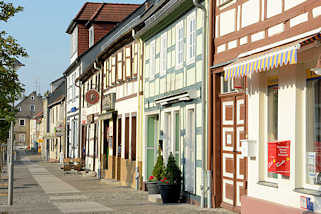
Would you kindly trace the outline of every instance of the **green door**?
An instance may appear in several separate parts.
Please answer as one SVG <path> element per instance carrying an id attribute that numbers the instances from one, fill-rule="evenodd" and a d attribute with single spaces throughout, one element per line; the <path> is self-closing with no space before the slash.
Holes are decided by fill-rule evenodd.
<path id="1" fill-rule="evenodd" d="M 155 116 L 151 116 L 153 117 L 148 117 L 147 128 L 148 133 L 147 134 L 147 149 L 146 147 L 147 153 L 147 178 L 152 175 L 153 167 L 154 167 L 155 149 L 155 145 L 157 136 L 156 134 L 157 120 Z"/>

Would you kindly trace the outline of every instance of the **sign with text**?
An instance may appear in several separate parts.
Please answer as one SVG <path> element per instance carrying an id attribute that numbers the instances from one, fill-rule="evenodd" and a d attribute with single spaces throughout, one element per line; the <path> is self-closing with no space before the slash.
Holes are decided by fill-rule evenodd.
<path id="1" fill-rule="evenodd" d="M 268 145 L 268 172 L 276 173 L 287 176 L 290 176 L 290 141 L 282 141 L 278 142 L 269 142 Z"/>
<path id="2" fill-rule="evenodd" d="M 116 110 L 115 109 L 116 93 L 111 93 L 109 94 L 108 94 L 103 97 L 102 106 L 103 110 L 110 111 Z"/>

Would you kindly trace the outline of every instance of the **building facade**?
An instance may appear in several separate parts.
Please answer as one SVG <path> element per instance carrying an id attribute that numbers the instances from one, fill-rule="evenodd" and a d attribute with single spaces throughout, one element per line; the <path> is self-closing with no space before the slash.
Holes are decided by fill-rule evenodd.
<path id="1" fill-rule="evenodd" d="M 75 86 L 75 81 L 93 61 L 100 50 L 100 46 L 94 45 L 99 41 L 117 24 L 125 18 L 129 14 L 138 7 L 138 5 L 132 4 L 93 3 L 87 1 L 76 16 L 71 22 L 66 32 L 71 35 L 71 48 L 70 65 L 64 73 L 67 81 L 66 113 L 67 122 L 66 127 L 67 133 L 66 142 L 67 157 L 74 158 L 80 157 L 81 153 L 80 144 L 81 139 L 80 112 L 80 96 L 79 87 Z M 118 10 L 117 14 L 113 13 L 113 10 Z M 90 49 L 90 54 L 87 53 Z"/>
<path id="2" fill-rule="evenodd" d="M 21 102 L 16 105 L 16 107 L 18 111 L 16 114 L 16 120 L 14 128 L 15 141 L 16 145 L 22 145 L 26 147 L 30 145 L 32 143 L 32 139 L 30 135 L 30 121 L 35 115 L 41 111 L 42 111 L 42 96 L 38 95 L 35 91 L 30 94 L 29 95 L 24 97 Z"/>
<path id="3" fill-rule="evenodd" d="M 244 213 L 300 213 L 313 207 L 314 211 L 320 211 L 320 172 L 319 168 L 320 120 L 319 110 L 320 76 L 312 71 L 317 66 L 320 53 L 319 43 L 320 35 L 321 5 L 320 1 L 298 0 L 279 0 L 275 1 L 261 0 L 252 0 L 248 1 L 211 1 L 210 25 L 212 29 L 210 33 L 210 40 L 215 42 L 210 45 L 209 60 L 212 66 L 209 78 L 209 129 L 213 133 L 209 138 L 209 148 L 211 156 L 211 165 L 213 172 L 213 201 L 215 205 Z"/>
<path id="4" fill-rule="evenodd" d="M 144 150 L 143 175 L 145 183 L 152 172 L 153 168 L 157 158 L 158 150 L 161 149 L 166 165 L 169 154 L 173 153 L 180 168 L 181 168 L 183 177 L 183 190 L 188 200 L 192 202 L 201 203 L 203 194 L 204 181 L 202 176 L 204 163 L 206 157 L 202 155 L 205 149 L 202 135 L 206 133 L 202 130 L 203 125 L 202 114 L 203 110 L 202 105 L 202 75 L 208 71 L 204 65 L 206 61 L 206 47 L 204 50 L 204 37 L 205 31 L 203 11 L 195 7 L 192 1 L 168 1 L 165 5 L 155 1 L 152 9 L 153 13 L 150 13 L 144 17 L 144 27 L 137 32 L 136 36 L 142 39 L 144 43 L 144 58 L 143 62 L 144 86 Z"/>

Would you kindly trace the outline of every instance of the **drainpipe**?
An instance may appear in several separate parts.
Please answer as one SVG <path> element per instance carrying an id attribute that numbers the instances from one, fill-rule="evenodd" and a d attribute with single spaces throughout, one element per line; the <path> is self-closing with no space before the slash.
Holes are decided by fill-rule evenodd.
<path id="1" fill-rule="evenodd" d="M 206 84 L 205 73 L 207 66 L 205 58 L 206 52 L 206 38 L 207 40 L 206 33 L 206 25 L 207 21 L 206 16 L 206 8 L 198 1 L 200 0 L 193 0 L 193 3 L 195 7 L 201 9 L 203 12 L 203 61 L 202 82 L 202 117 L 201 115 L 202 121 L 202 148 L 201 146 L 202 154 L 202 166 L 201 187 L 201 208 L 205 208 L 205 191 L 206 193 L 205 184 L 205 154 L 206 138 L 205 134 L 206 130 L 206 119 L 205 121 L 206 109 L 205 105 L 206 101 L 206 92 L 205 87 L 206 89 Z"/>
<path id="2" fill-rule="evenodd" d="M 139 65 L 138 66 L 137 77 L 138 85 L 137 90 L 138 104 L 138 108 L 136 124 L 138 124 L 137 128 L 139 130 L 137 135 L 136 136 L 136 151 L 135 174 L 136 186 L 136 190 L 139 190 L 140 186 L 140 181 L 139 162 L 139 158 L 138 152 L 140 151 L 139 144 L 141 138 L 142 140 L 142 125 L 140 121 L 141 119 L 142 121 L 141 108 L 141 99 L 140 95 L 141 83 L 140 76 L 141 78 L 141 63 L 140 58 L 142 51 L 142 47 L 143 41 L 142 43 L 141 39 L 136 38 L 134 29 L 132 29 L 132 36 L 134 40 L 138 40 L 140 45 L 139 49 L 138 58 Z"/>

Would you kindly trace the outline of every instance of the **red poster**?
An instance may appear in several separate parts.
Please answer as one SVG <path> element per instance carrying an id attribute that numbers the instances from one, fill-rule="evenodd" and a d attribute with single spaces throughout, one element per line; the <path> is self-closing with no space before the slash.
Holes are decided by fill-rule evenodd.
<path id="1" fill-rule="evenodd" d="M 276 147 L 277 143 L 275 142 L 269 142 L 268 145 L 268 172 L 274 172 L 275 174 L 276 170 L 276 159 L 277 161 L 276 153 L 277 155 Z"/>
<path id="2" fill-rule="evenodd" d="M 268 145 L 268 172 L 271 172 L 281 174 L 286 176 L 290 176 L 290 141 L 281 141 L 279 142 L 269 142 Z"/>

